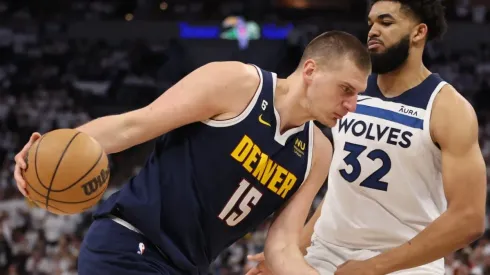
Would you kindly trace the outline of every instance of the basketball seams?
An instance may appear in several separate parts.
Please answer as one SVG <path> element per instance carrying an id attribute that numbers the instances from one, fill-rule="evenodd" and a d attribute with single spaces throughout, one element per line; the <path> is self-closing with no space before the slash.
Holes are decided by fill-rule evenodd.
<path id="1" fill-rule="evenodd" d="M 99 156 L 93 166 L 82 176 L 76 181 L 72 184 L 65 188 L 60 190 L 53 190 L 52 188 L 51 192 L 57 193 L 58 192 L 63 192 L 71 188 L 77 184 L 83 179 L 91 172 L 93 171 L 93 170 L 99 163 L 102 159 L 104 151 L 101 148 Z"/>
<path id="2" fill-rule="evenodd" d="M 69 213 L 62 210 L 53 206 L 49 205 L 48 204 L 48 209 L 51 208 L 60 212 L 67 215 L 71 215 L 73 213 Z"/>
<path id="3" fill-rule="evenodd" d="M 95 199 L 107 190 L 103 189 L 93 197 L 89 199 L 82 201 L 71 202 L 58 200 L 51 198 L 49 198 L 49 201 L 58 202 L 56 203 L 72 204 L 76 204 L 85 203 Z M 47 195 L 44 195 L 42 194 L 37 190 L 27 181 L 26 180 L 27 185 L 37 194 L 41 197 L 43 198 L 47 198 Z M 30 196 L 29 198 L 31 199 Z"/>
<path id="4" fill-rule="evenodd" d="M 54 171 L 53 170 L 53 175 L 50 182 L 48 189 L 47 195 L 46 196 L 46 200 L 45 205 L 47 209 L 49 205 L 49 203 L 48 205 L 49 199 L 49 195 L 51 191 L 52 185 L 54 181 L 57 171 L 60 165 L 63 158 L 74 139 L 81 133 L 79 132 L 77 132 L 70 140 L 64 149 L 59 159 Z"/>
<path id="5" fill-rule="evenodd" d="M 105 192 L 105 189 L 104 189 L 100 191 L 102 192 L 97 193 L 96 196 L 93 197 L 89 199 L 82 201 L 70 202 L 66 201 L 62 201 L 50 198 L 51 201 L 60 203 L 69 204 L 76 204 L 85 203 L 93 200 L 100 196 L 101 194 Z"/>
<path id="6" fill-rule="evenodd" d="M 40 185 L 46 189 L 48 189 L 48 187 L 44 185 L 40 178 L 38 173 L 37 162 L 38 149 L 39 149 L 41 142 L 43 139 L 47 134 L 41 136 L 37 145 L 34 156 L 34 167 L 35 173 L 39 183 L 42 184 Z"/>
<path id="7" fill-rule="evenodd" d="M 90 140 L 81 132 L 71 129 L 60 129 L 60 131 L 54 131 L 41 136 L 31 148 L 33 159 L 28 159 L 34 170 L 25 174 L 27 189 L 32 193 L 28 198 L 37 206 L 55 214 L 72 214 L 79 213 L 91 208 L 104 196 L 110 176 L 103 182 L 103 186 L 88 196 L 84 196 L 82 189 L 89 188 L 94 189 L 92 181 L 96 181 L 101 186 L 100 180 L 106 177 L 109 167 L 108 159 L 102 148 L 94 147 Z M 98 169 L 101 174 L 96 175 Z M 89 182 L 93 176 L 97 177 Z M 92 187 L 85 187 L 88 183 Z M 51 135 L 45 139 L 48 134 Z M 84 163 L 80 165 L 79 161 Z"/>
<path id="8" fill-rule="evenodd" d="M 53 206 L 49 205 L 48 207 L 52 207 L 51 208 L 56 210 L 65 214 L 70 215 L 70 213 L 64 211 Z M 33 201 L 38 203 L 43 204 L 43 203 L 37 200 L 31 199 Z"/>
<path id="9" fill-rule="evenodd" d="M 47 196 L 42 194 L 32 186 L 29 182 L 29 181 L 26 180 L 27 186 L 31 188 L 33 192 L 34 191 L 37 194 L 43 198 L 47 198 Z M 28 198 L 32 199 L 31 197 Z"/>

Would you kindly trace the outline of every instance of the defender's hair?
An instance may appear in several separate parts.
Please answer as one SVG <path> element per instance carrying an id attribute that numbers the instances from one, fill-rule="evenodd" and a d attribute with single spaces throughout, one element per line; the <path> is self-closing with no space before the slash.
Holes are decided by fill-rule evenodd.
<path id="1" fill-rule="evenodd" d="M 312 59 L 323 65 L 329 66 L 329 64 L 335 66 L 334 62 L 338 61 L 341 58 L 350 58 L 359 69 L 367 72 L 371 70 L 371 62 L 370 55 L 365 45 L 356 37 L 348 33 L 340 31 L 330 31 L 321 34 L 312 40 L 305 49 L 298 68 L 302 66 L 307 59 Z"/>
<path id="2" fill-rule="evenodd" d="M 443 37 L 447 30 L 447 23 L 445 17 L 445 8 L 443 5 L 441 0 L 373 0 L 373 6 L 376 2 L 385 1 L 389 1 L 396 2 L 400 3 L 403 11 L 410 15 L 416 20 L 420 23 L 426 24 L 428 28 L 428 34 L 427 41 L 435 39 L 439 39 Z"/>

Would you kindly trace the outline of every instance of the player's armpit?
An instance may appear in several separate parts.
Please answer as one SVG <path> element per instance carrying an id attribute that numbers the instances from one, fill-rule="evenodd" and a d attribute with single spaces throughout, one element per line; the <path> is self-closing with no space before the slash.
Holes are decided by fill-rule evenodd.
<path id="1" fill-rule="evenodd" d="M 307 264 L 300 249 L 300 239 L 305 222 L 312 203 L 319 190 L 323 184 L 328 173 L 332 155 L 332 148 L 331 144 L 318 128 L 315 128 L 312 166 L 308 177 L 296 193 L 278 215 L 269 230 L 265 246 L 265 257 L 268 266 L 274 274 L 318 274 L 314 269 Z"/>
<path id="2" fill-rule="evenodd" d="M 92 121 L 77 129 L 88 134 L 96 139 L 103 147 L 107 153 L 115 153 L 145 142 L 184 125 L 199 121 L 203 121 L 218 116 L 222 119 L 234 117 L 244 110 L 253 96 L 259 84 L 259 77 L 255 67 L 237 62 L 213 62 L 198 68 L 173 86 L 150 104 L 142 108 L 122 114 L 103 117 Z"/>

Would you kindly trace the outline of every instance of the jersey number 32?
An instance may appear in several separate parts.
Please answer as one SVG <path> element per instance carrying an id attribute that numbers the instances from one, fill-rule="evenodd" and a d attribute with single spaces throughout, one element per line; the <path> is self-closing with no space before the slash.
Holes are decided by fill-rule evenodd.
<path id="1" fill-rule="evenodd" d="M 377 149 L 370 151 L 366 156 L 372 161 L 379 159 L 382 161 L 382 166 L 377 170 L 370 175 L 363 181 L 361 182 L 360 186 L 364 187 L 383 191 L 387 191 L 388 187 L 388 183 L 380 180 L 391 170 L 391 160 L 386 152 L 382 150 Z M 344 169 L 339 170 L 342 177 L 347 181 L 351 183 L 358 179 L 361 173 L 362 167 L 359 161 L 359 157 L 361 153 L 365 151 L 368 148 L 365 146 L 346 142 L 344 148 L 345 152 L 346 151 L 350 153 L 344 158 L 344 162 L 352 167 L 352 171 L 349 173 Z"/>

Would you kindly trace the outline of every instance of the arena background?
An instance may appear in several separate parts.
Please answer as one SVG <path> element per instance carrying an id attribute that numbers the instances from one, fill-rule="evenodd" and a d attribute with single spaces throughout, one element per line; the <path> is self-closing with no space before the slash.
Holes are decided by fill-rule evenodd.
<path id="1" fill-rule="evenodd" d="M 0 274 L 37 275 L 45 274 L 68 275 L 76 274 L 76 259 L 79 246 L 85 231 L 91 222 L 90 213 L 70 216 L 56 216 L 30 206 L 17 191 L 12 177 L 14 165 L 13 158 L 35 130 L 44 133 L 54 128 L 75 127 L 93 118 L 109 114 L 124 112 L 147 104 L 189 72 L 207 62 L 221 60 L 237 60 L 255 64 L 284 76 L 293 71 L 306 44 L 317 34 L 332 29 L 347 31 L 366 41 L 367 28 L 365 18 L 370 2 L 365 0 L 168 0 L 164 2 L 157 0 L 74 0 L 70 1 L 0 0 L 0 232 Z M 428 44 L 424 60 L 430 69 L 440 74 L 475 106 L 479 118 L 481 147 L 488 165 L 490 156 L 490 26 L 490 0 L 455 0 L 446 2 L 449 31 L 443 41 Z M 209 274 L 243 274 L 253 263 L 247 263 L 246 254 L 261 252 L 268 226 L 267 222 L 221 254 Z M 490 234 L 486 235 L 471 246 L 447 257 L 447 274 L 490 274 Z M 107 196 L 119 188 L 127 178 L 135 174 L 152 148 L 152 141 L 110 157 L 112 175 Z M 315 203 L 315 208 L 326 190 L 321 190 Z"/>

